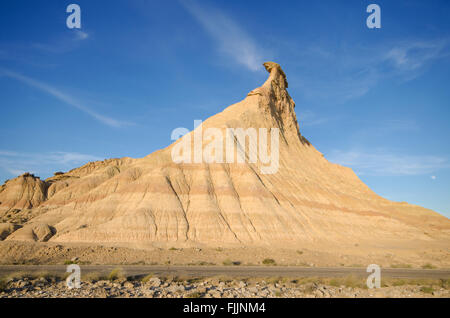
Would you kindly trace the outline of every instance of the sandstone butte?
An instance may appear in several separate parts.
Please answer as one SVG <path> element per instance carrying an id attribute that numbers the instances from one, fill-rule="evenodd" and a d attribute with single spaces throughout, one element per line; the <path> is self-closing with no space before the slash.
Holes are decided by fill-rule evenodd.
<path id="1" fill-rule="evenodd" d="M 246 98 L 203 122 L 203 127 L 280 128 L 279 171 L 274 174 L 260 174 L 259 163 L 174 163 L 171 157 L 171 149 L 178 141 L 166 148 L 139 159 L 125 158 L 97 161 L 44 180 L 27 173 L 6 182 L 0 189 L 0 240 L 15 241 L 101 244 L 112 243 L 135 247 L 150 246 L 168 247 L 173 246 L 195 247 L 244 246 L 296 249 L 300 246 L 312 246 L 325 250 L 357 245 L 403 251 L 421 247 L 423 251 L 430 249 L 441 250 L 444 263 L 449 264 L 450 220 L 432 210 L 402 202 L 395 202 L 382 198 L 367 187 L 350 168 L 331 163 L 301 135 L 294 109 L 296 105 L 288 93 L 286 75 L 277 63 L 269 62 L 263 64 L 270 74 L 265 83 L 248 94 Z"/>

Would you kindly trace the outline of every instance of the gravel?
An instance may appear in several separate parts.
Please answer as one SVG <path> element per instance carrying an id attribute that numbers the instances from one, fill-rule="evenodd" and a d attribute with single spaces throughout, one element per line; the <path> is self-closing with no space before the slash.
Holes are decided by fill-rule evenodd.
<path id="1" fill-rule="evenodd" d="M 229 280 L 225 281 L 215 280 L 207 280 L 194 282 L 186 281 L 174 281 L 156 277 L 152 277 L 145 283 L 138 280 L 130 281 L 123 279 L 112 281 L 82 281 L 80 289 L 68 289 L 64 280 L 48 279 L 43 278 L 32 280 L 26 279 L 10 279 L 3 291 L 0 292 L 0 298 L 63 298 L 67 297 L 84 298 L 113 298 L 117 297 L 126 298 L 132 297 L 169 298 L 182 298 L 195 297 L 216 298 L 257 297 L 318 298 L 341 297 L 347 298 L 364 297 L 450 297 L 450 291 L 447 289 L 434 287 L 432 292 L 423 292 L 422 286 L 416 285 L 394 286 L 384 287 L 377 289 L 367 289 L 342 286 L 338 287 L 323 285 L 315 283 L 293 284 L 267 283 L 263 281 L 252 283 Z"/>

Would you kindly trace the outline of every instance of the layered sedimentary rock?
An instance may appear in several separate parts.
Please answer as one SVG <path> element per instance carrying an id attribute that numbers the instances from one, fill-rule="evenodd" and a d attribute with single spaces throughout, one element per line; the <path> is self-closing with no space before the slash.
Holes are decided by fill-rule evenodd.
<path id="1" fill-rule="evenodd" d="M 279 129 L 279 167 L 275 173 L 262 173 L 267 164 L 260 161 L 239 163 L 216 162 L 186 163 L 175 163 L 171 154 L 183 138 L 166 148 L 139 159 L 124 158 L 95 162 L 43 181 L 28 175 L 19 177 L 6 183 L 0 190 L 0 221 L 9 222 L 16 214 L 24 217 L 13 220 L 24 227 L 9 235 L 5 240 L 46 240 L 58 242 L 110 242 L 144 244 L 201 244 L 209 246 L 240 245 L 258 245 L 292 247 L 311 243 L 350 244 L 357 242 L 373 242 L 381 245 L 387 243 L 400 247 L 411 241 L 446 243 L 450 238 L 450 220 L 430 210 L 418 206 L 390 201 L 375 194 L 349 168 L 328 162 L 301 134 L 294 109 L 296 105 L 288 93 L 286 76 L 278 64 L 270 62 L 264 64 L 270 76 L 262 86 L 248 93 L 246 98 L 207 120 L 187 136 L 193 141 L 199 129 L 217 128 L 224 132 L 228 128 L 266 128 L 268 132 Z M 236 148 L 244 146 L 244 157 L 250 157 L 250 149 L 234 140 Z M 201 146 L 204 151 L 210 143 L 204 139 Z"/>

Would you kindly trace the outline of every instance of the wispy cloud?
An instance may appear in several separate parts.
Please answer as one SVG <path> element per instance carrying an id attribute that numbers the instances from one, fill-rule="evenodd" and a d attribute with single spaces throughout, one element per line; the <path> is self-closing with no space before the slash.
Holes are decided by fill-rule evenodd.
<path id="1" fill-rule="evenodd" d="M 50 176 L 53 172 L 61 170 L 65 171 L 88 162 L 102 160 L 102 158 L 91 155 L 72 152 L 60 152 L 62 151 L 45 153 L 29 153 L 4 150 L 0 150 L 0 168 L 8 172 L 12 176 L 17 176 L 27 172 L 42 176 Z"/>
<path id="2" fill-rule="evenodd" d="M 430 65 L 439 60 L 450 56 L 450 41 L 446 39 L 439 39 L 419 40 L 415 39 L 401 42 L 370 47 L 366 45 L 355 45 L 347 46 L 343 44 L 336 48 L 325 44 L 320 45 L 312 44 L 308 47 L 301 47 L 290 42 L 280 42 L 278 47 L 284 51 L 289 52 L 296 58 L 291 64 L 298 69 L 290 77 L 290 86 L 301 91 L 306 98 L 319 102 L 333 102 L 333 104 L 340 104 L 365 95 L 381 81 L 387 79 L 397 79 L 401 81 L 410 81 L 422 75 Z"/>
<path id="3" fill-rule="evenodd" d="M 2 75 L 17 80 L 30 86 L 36 88 L 61 101 L 68 105 L 69 105 L 78 109 L 104 124 L 108 125 L 112 127 L 120 127 L 133 124 L 132 123 L 121 121 L 98 113 L 91 109 L 92 108 L 87 107 L 71 96 L 47 84 L 37 80 L 21 74 L 11 71 L 3 69 L 0 69 L 0 76 Z"/>
<path id="4" fill-rule="evenodd" d="M 264 62 L 260 54 L 261 50 L 256 44 L 254 40 L 233 20 L 215 8 L 208 8 L 201 6 L 197 1 L 179 1 L 187 10 L 202 26 L 215 41 L 217 43 L 219 51 L 227 55 L 233 59 L 238 63 L 253 71 L 261 70 L 261 64 Z"/>
<path id="5" fill-rule="evenodd" d="M 448 56 L 448 40 L 444 40 L 429 41 L 416 41 L 404 42 L 390 49 L 385 56 L 385 60 L 391 61 L 396 68 L 402 71 L 413 71 L 417 70 L 433 60 Z"/>
<path id="6" fill-rule="evenodd" d="M 89 38 L 89 34 L 86 32 L 79 30 L 77 30 L 75 31 L 76 39 L 81 40 L 85 40 Z"/>
<path id="7" fill-rule="evenodd" d="M 65 31 L 70 33 L 70 35 L 65 34 L 64 36 L 59 37 L 55 40 L 44 43 L 32 43 L 31 48 L 42 52 L 56 54 L 60 54 L 72 51 L 80 47 L 81 43 L 86 40 L 91 36 L 88 32 L 76 29 L 72 30 Z"/>
<path id="8" fill-rule="evenodd" d="M 321 125 L 327 123 L 331 120 L 329 117 L 318 116 L 316 113 L 309 110 L 301 110 L 299 116 L 299 121 L 301 126 L 314 126 Z"/>
<path id="9" fill-rule="evenodd" d="M 333 151 L 330 155 L 326 156 L 329 161 L 346 166 L 351 167 L 358 175 L 389 176 L 422 175 L 431 173 L 440 169 L 450 168 L 450 163 L 448 159 L 444 157 L 428 155 L 410 155 L 396 154 L 387 150 L 380 150 L 372 152 L 359 150 L 353 150 L 349 151 Z"/>

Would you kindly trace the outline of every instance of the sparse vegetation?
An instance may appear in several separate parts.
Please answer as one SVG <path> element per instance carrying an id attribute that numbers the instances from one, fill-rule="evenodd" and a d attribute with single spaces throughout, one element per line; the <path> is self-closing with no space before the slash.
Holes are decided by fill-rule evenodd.
<path id="1" fill-rule="evenodd" d="M 63 173 L 65 172 L 58 171 L 56 172 L 54 172 L 54 176 L 57 176 L 65 174 Z"/>
<path id="2" fill-rule="evenodd" d="M 201 294 L 197 292 L 194 292 L 189 294 L 185 297 L 188 298 L 201 298 Z"/>
<path id="3" fill-rule="evenodd" d="M 229 259 L 224 260 L 222 263 L 224 266 L 233 266 L 231 265 L 238 266 L 242 264 L 242 262 L 240 261 L 233 261 Z"/>
<path id="4" fill-rule="evenodd" d="M 407 284 L 408 283 L 404 280 L 400 279 L 398 280 L 396 280 L 392 282 L 392 285 L 395 286 L 402 286 Z"/>
<path id="5" fill-rule="evenodd" d="M 124 279 L 125 277 L 121 268 L 115 268 L 117 269 L 113 269 L 107 277 L 108 280 L 113 281 L 119 279 Z"/>
<path id="6" fill-rule="evenodd" d="M 410 264 L 391 264 L 390 267 L 393 268 L 412 268 L 412 265 Z"/>
<path id="7" fill-rule="evenodd" d="M 341 286 L 339 280 L 335 279 L 331 279 L 329 283 L 331 286 L 337 287 Z"/>
<path id="8" fill-rule="evenodd" d="M 229 266 L 233 265 L 233 262 L 231 260 L 227 259 L 225 260 L 224 260 L 222 264 L 225 266 Z"/>
<path id="9" fill-rule="evenodd" d="M 276 264 L 275 260 L 270 258 L 267 258 L 265 259 L 261 262 L 265 265 L 274 265 Z"/>
<path id="10" fill-rule="evenodd" d="M 440 279 L 439 282 L 439 287 L 446 289 L 449 289 L 450 287 L 450 279 Z"/>
<path id="11" fill-rule="evenodd" d="M 64 260 L 64 265 L 66 265 L 77 264 L 77 261 L 67 260 L 65 262 Z"/>
<path id="12" fill-rule="evenodd" d="M 288 278 L 284 277 L 270 277 L 265 280 L 267 283 L 274 284 L 282 284 L 286 283 L 290 281 L 292 282 L 292 280 Z"/>
<path id="13" fill-rule="evenodd" d="M 422 268 L 425 269 L 434 269 L 437 267 L 435 266 L 430 263 L 427 263 L 423 265 Z"/>
<path id="14" fill-rule="evenodd" d="M 299 250 L 297 250 L 297 253 L 300 255 L 304 254 L 303 253 L 303 251 Z"/>
<path id="15" fill-rule="evenodd" d="M 90 272 L 92 273 L 87 273 L 87 274 L 82 276 L 82 279 L 85 281 L 91 282 L 95 282 L 109 279 L 104 275 L 99 274 L 101 273 L 95 272 Z"/>
<path id="16" fill-rule="evenodd" d="M 169 248 L 170 251 L 177 251 L 178 249 L 174 247 Z"/>
<path id="17" fill-rule="evenodd" d="M 194 278 L 188 278 L 186 281 L 187 283 L 192 284 L 197 283 L 204 280 L 203 279 L 203 278 L 196 277 Z"/>
<path id="18" fill-rule="evenodd" d="M 153 276 L 152 274 L 149 274 L 147 275 L 140 280 L 144 283 L 147 283 Z"/>
<path id="19" fill-rule="evenodd" d="M 424 293 L 432 294 L 434 290 L 432 287 L 424 286 L 420 288 L 420 291 Z"/>
<path id="20" fill-rule="evenodd" d="M 7 289 L 7 283 L 5 279 L 4 278 L 0 278 L 0 292 L 1 292 Z"/>

